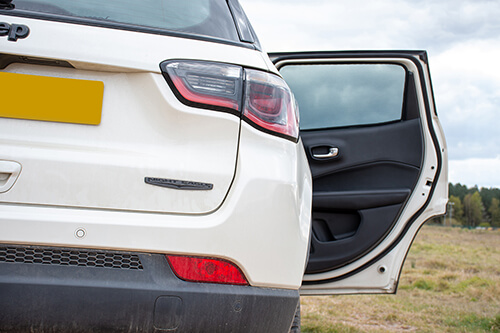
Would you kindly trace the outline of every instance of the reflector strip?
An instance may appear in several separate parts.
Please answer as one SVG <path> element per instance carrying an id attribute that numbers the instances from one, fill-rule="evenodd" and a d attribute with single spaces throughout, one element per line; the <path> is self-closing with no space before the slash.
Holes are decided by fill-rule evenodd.
<path id="1" fill-rule="evenodd" d="M 238 267 L 232 263 L 224 260 L 218 259 L 194 257 L 182 256 L 166 255 L 167 258 L 173 271 L 180 279 L 193 282 L 202 282 L 228 284 L 239 285 L 249 285 L 244 275 Z"/>
<path id="2" fill-rule="evenodd" d="M 99 81 L 82 80 L 31 75 L 23 74 L 0 72 L 0 85 L 4 87 L 11 87 L 2 97 L 0 104 L 0 117 L 58 122 L 96 125 L 100 124 L 101 118 L 104 83 Z"/>

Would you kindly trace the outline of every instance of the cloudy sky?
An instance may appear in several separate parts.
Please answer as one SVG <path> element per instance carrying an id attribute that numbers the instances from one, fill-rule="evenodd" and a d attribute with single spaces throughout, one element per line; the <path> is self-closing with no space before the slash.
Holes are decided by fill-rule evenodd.
<path id="1" fill-rule="evenodd" d="M 352 50 L 407 49 L 423 49 L 428 51 L 437 108 L 446 136 L 449 150 L 450 181 L 454 183 L 460 182 L 469 186 L 500 187 L 500 1 L 494 0 L 314 0 L 240 0 L 256 31 L 266 51 Z"/>

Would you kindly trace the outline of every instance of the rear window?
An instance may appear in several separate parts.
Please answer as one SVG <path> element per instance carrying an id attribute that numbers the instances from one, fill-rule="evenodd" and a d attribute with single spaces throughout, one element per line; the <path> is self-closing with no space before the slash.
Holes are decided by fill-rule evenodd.
<path id="1" fill-rule="evenodd" d="M 232 41 L 240 41 L 230 10 L 225 0 L 108 0 L 12 0 L 16 10 L 24 10 L 44 14 L 51 14 L 64 17 L 86 19 L 106 23 L 118 23 L 143 27 L 214 37 Z"/>

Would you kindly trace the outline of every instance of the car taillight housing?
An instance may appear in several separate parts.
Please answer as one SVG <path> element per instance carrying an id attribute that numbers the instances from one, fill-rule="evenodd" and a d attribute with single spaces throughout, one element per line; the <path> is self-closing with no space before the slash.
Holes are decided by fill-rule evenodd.
<path id="1" fill-rule="evenodd" d="M 241 115 L 242 119 L 254 127 L 268 133 L 282 137 L 297 142 L 299 131 L 298 108 L 293 95 L 284 80 L 278 76 L 267 72 L 251 69 L 245 69 L 239 66 L 228 64 L 212 62 L 184 60 L 164 61 L 160 66 L 164 76 L 177 98 L 183 103 L 189 106 L 233 113 L 237 115 Z"/>
<path id="2" fill-rule="evenodd" d="M 248 285 L 248 282 L 241 270 L 234 264 L 228 261 L 221 259 L 188 256 L 166 255 L 166 257 L 175 275 L 184 281 L 227 284 L 240 285 Z"/>
<path id="3" fill-rule="evenodd" d="M 275 75 L 255 70 L 245 69 L 245 76 L 246 81 L 245 90 L 245 97 L 242 117 L 253 125 L 265 131 L 295 140 L 298 138 L 298 128 L 299 124 L 298 113 L 298 107 L 292 94 L 289 88 L 283 79 Z"/>
<path id="4" fill-rule="evenodd" d="M 178 99 L 185 104 L 190 106 L 237 113 L 240 111 L 242 88 L 242 67 L 227 64 L 193 61 L 172 61 L 162 63 L 161 68 L 167 81 Z"/>

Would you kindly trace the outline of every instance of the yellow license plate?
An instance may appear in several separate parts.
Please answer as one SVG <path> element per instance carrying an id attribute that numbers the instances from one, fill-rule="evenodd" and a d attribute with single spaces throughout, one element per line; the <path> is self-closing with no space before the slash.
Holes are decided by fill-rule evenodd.
<path id="1" fill-rule="evenodd" d="M 58 122 L 95 125 L 99 124 L 101 119 L 104 83 L 100 81 L 61 78 L 31 75 L 12 73 L 0 72 L 0 86 L 7 88 L 0 100 L 0 117 Z"/>

